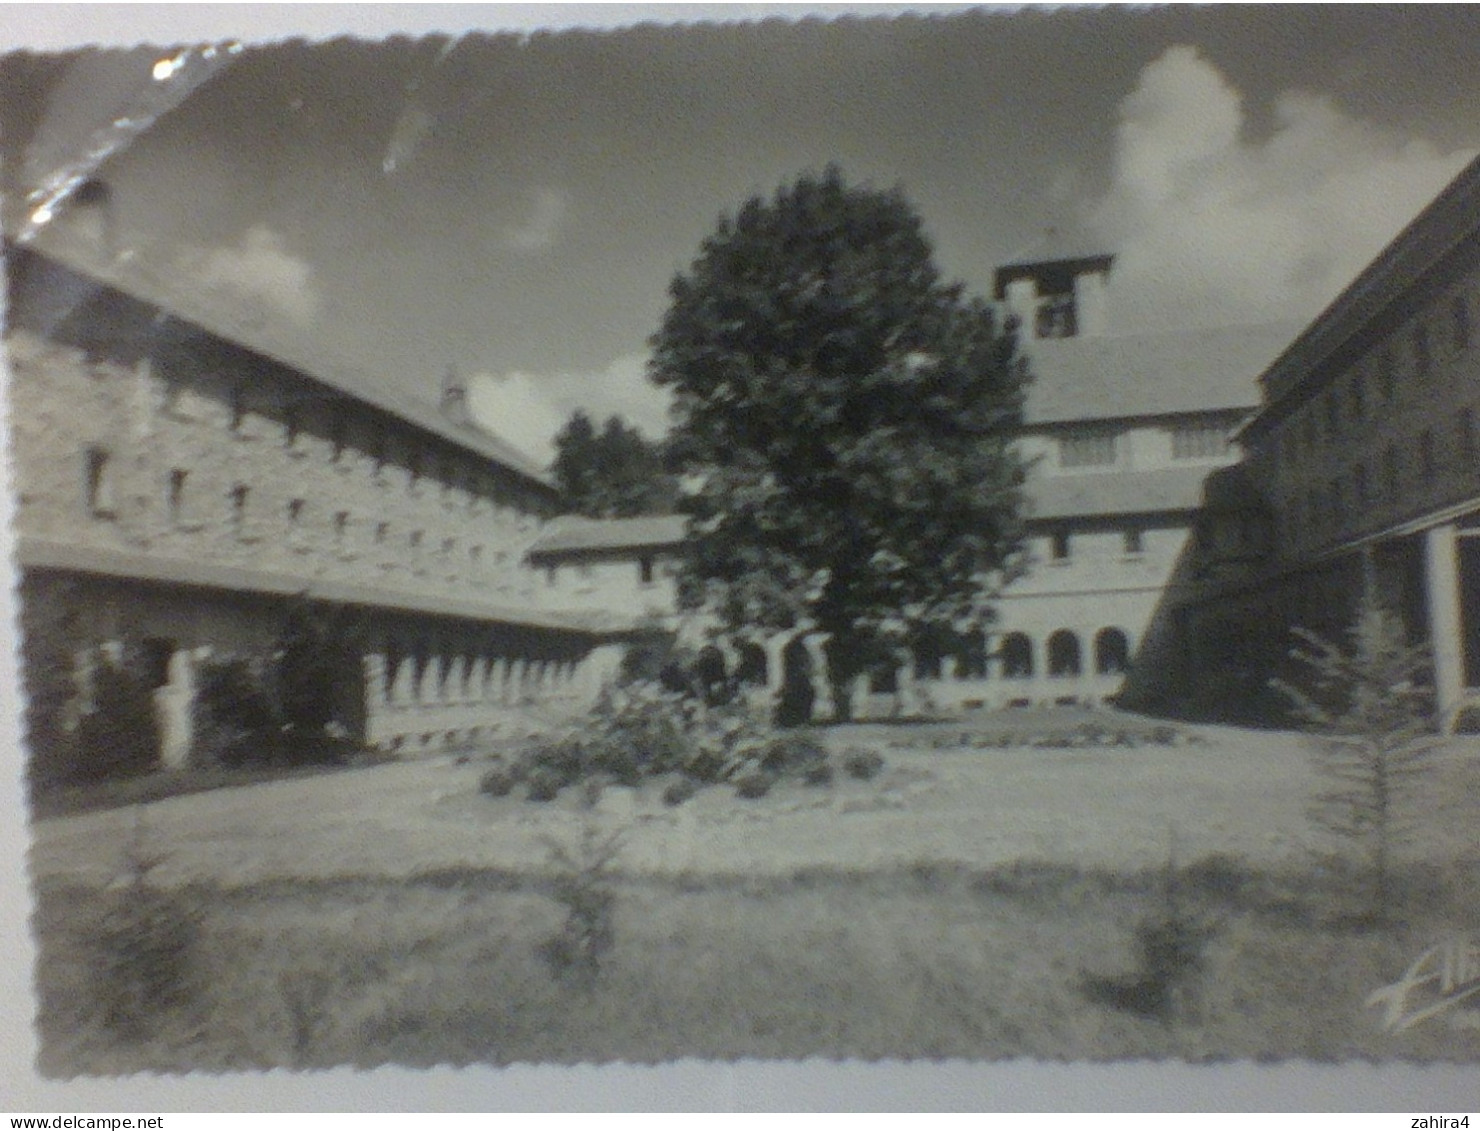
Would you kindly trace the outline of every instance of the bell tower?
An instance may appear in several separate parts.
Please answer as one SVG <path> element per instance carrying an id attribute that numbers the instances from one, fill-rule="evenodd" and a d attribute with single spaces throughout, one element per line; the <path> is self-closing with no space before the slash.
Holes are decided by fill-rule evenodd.
<path id="1" fill-rule="evenodd" d="M 1024 340 L 1103 336 L 1109 332 L 1107 284 L 1114 257 L 1109 253 L 1015 262 L 1000 267 L 995 271 L 994 296 L 1018 320 Z"/>

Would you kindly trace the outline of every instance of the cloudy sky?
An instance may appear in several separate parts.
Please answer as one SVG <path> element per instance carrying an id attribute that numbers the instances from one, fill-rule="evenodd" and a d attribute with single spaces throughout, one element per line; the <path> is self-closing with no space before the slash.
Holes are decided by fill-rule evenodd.
<path id="1" fill-rule="evenodd" d="M 254 43 L 243 9 L 175 8 L 165 22 L 98 9 L 90 22 L 63 13 L 60 28 L 8 26 L 6 47 L 40 46 L 46 58 L 10 55 L 0 67 L 0 119 L 7 128 L 7 190 L 13 199 L 95 155 L 113 191 L 113 240 L 197 286 L 301 330 L 372 380 L 435 392 L 449 365 L 471 380 L 474 408 L 503 436 L 543 461 L 549 437 L 574 408 L 625 415 L 653 435 L 664 427 L 664 402 L 643 380 L 647 336 L 658 326 L 670 277 L 685 267 L 719 216 L 804 171 L 837 161 L 851 180 L 902 189 L 924 216 L 944 271 L 985 293 L 994 266 L 1050 246 L 1117 253 L 1113 315 L 1121 332 L 1313 316 L 1480 148 L 1480 12 L 1476 6 L 1103 8 L 1047 11 L 959 10 L 812 18 L 530 33 L 550 14 L 433 6 L 373 10 L 373 27 L 361 8 L 285 8 L 277 41 Z M 58 52 L 101 36 L 164 43 L 241 34 L 252 45 L 159 77 L 163 50 Z M 610 23 L 676 15 L 617 7 L 573 16 Z M 488 30 L 453 36 L 426 34 L 476 25 L 480 12 Z M 342 26 L 359 38 L 322 40 Z M 729 8 L 731 20 L 764 9 Z"/>

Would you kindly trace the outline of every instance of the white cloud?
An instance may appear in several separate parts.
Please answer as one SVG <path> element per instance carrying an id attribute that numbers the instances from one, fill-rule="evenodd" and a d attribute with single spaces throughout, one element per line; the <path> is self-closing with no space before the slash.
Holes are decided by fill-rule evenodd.
<path id="1" fill-rule="evenodd" d="M 613 413 L 639 428 L 650 438 L 660 437 L 667 431 L 669 394 L 646 381 L 646 354 L 628 354 L 616 359 L 600 372 L 539 374 L 517 371 L 501 377 L 480 373 L 469 380 L 469 409 L 480 424 L 542 462 L 554 459 L 553 439 L 576 409 L 582 409 L 599 425 Z"/>
<path id="2" fill-rule="evenodd" d="M 553 245 L 558 238 L 571 201 L 570 193 L 563 189 L 541 188 L 535 194 L 531 210 L 521 224 L 506 226 L 503 230 L 504 243 L 515 251 L 530 253 L 542 251 Z"/>
<path id="3" fill-rule="evenodd" d="M 1122 102 L 1112 187 L 1088 209 L 1090 226 L 1117 258 L 1113 295 L 1115 324 L 1122 329 L 1311 318 L 1473 157 L 1473 152 L 1444 153 L 1426 141 L 1409 138 L 1349 116 L 1327 98 L 1296 92 L 1284 94 L 1275 105 L 1274 127 L 1267 139 L 1249 139 L 1242 97 L 1210 62 L 1189 46 L 1173 47 L 1144 69 L 1135 90 Z"/>
<path id="4" fill-rule="evenodd" d="M 244 233 L 240 246 L 221 248 L 185 248 L 177 257 L 178 269 L 203 289 L 220 292 L 264 310 L 284 315 L 300 325 L 309 325 L 318 314 L 321 303 L 310 265 L 287 250 L 281 237 L 267 226 L 258 224 Z"/>

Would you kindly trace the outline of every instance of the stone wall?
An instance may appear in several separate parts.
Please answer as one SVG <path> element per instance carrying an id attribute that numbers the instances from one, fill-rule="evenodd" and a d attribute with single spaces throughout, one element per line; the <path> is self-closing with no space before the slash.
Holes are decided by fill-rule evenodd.
<path id="1" fill-rule="evenodd" d="M 556 506 L 556 492 L 534 478 L 376 404 L 184 325 L 131 300 L 94 288 L 85 292 L 86 309 L 38 309 L 33 295 L 15 302 L 7 338 L 18 553 L 24 576 L 23 628 L 40 650 L 72 658 L 71 702 L 55 713 L 63 729 L 87 711 L 87 679 L 103 656 L 143 656 L 159 726 L 159 762 L 184 765 L 193 756 L 196 677 L 201 665 L 229 658 L 266 663 L 295 600 L 331 609 L 344 627 L 349 655 L 334 711 L 345 732 L 382 749 L 412 751 L 481 741 L 581 709 L 615 665 L 606 636 L 540 607 L 539 578 L 524 565 L 524 553 Z"/>
<path id="2" fill-rule="evenodd" d="M 520 565 L 525 548 L 538 532 L 547 500 L 481 459 L 282 371 L 243 371 L 242 359 L 192 356 L 189 363 L 144 357 L 127 364 L 18 332 L 8 338 L 12 375 L 12 453 L 19 492 L 16 534 L 84 547 L 224 565 L 299 579 L 350 582 L 413 595 L 440 594 L 526 608 L 534 597 L 534 577 Z"/>

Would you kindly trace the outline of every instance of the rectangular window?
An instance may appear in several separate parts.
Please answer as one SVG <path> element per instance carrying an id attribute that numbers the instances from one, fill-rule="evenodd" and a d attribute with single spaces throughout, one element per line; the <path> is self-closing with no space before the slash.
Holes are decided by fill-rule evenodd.
<path id="1" fill-rule="evenodd" d="M 546 568 L 546 584 L 550 587 L 555 587 L 558 582 L 558 566 L 551 565 Z"/>
<path id="2" fill-rule="evenodd" d="M 1115 465 L 1117 458 L 1117 434 L 1112 432 L 1094 432 L 1064 436 L 1059 442 L 1060 466 L 1067 468 Z"/>
<path id="3" fill-rule="evenodd" d="M 1060 531 L 1054 533 L 1051 537 L 1050 552 L 1052 561 L 1065 562 L 1070 559 L 1072 550 L 1070 534 L 1066 531 Z"/>
<path id="4" fill-rule="evenodd" d="M 374 471 L 377 476 L 382 474 L 388 460 L 389 440 L 385 426 L 381 423 L 377 422 L 372 424 L 369 440 L 370 453 Z"/>
<path id="5" fill-rule="evenodd" d="M 1172 458 L 1176 460 L 1219 458 L 1228 454 L 1229 446 L 1226 429 L 1219 425 L 1194 424 L 1175 427 L 1172 432 Z"/>
<path id="6" fill-rule="evenodd" d="M 639 572 L 641 584 L 646 585 L 652 584 L 654 580 L 654 562 L 651 557 L 643 556 L 639 562 Z"/>
<path id="7" fill-rule="evenodd" d="M 111 453 L 100 447 L 88 447 L 84 453 L 84 476 L 86 505 L 89 513 L 96 517 L 110 518 L 115 516 L 115 505 L 112 458 Z"/>
<path id="8" fill-rule="evenodd" d="M 346 544 L 349 524 L 349 513 L 345 511 L 339 511 L 334 515 L 333 526 L 333 535 L 336 548 L 343 550 Z"/>
<path id="9" fill-rule="evenodd" d="M 169 473 L 166 492 L 166 500 L 168 520 L 172 526 L 177 526 L 186 521 L 186 489 L 188 474 L 185 470 L 176 468 Z"/>
<path id="10" fill-rule="evenodd" d="M 288 542 L 290 547 L 296 551 L 302 553 L 307 551 L 307 546 L 304 540 L 303 524 L 305 509 L 304 499 L 292 499 L 287 505 Z"/>
<path id="11" fill-rule="evenodd" d="M 247 525 L 249 511 L 250 489 L 245 485 L 238 484 L 230 491 L 230 516 L 233 532 L 239 538 L 245 538 L 248 532 Z"/>
<path id="12" fill-rule="evenodd" d="M 1131 528 L 1123 531 L 1123 550 L 1126 555 L 1138 555 L 1142 553 L 1144 548 L 1142 531 L 1138 528 Z"/>
<path id="13" fill-rule="evenodd" d="M 240 433 L 246 417 L 245 394 L 241 384 L 237 383 L 232 385 L 228 395 L 229 405 L 230 428 L 235 433 Z"/>

